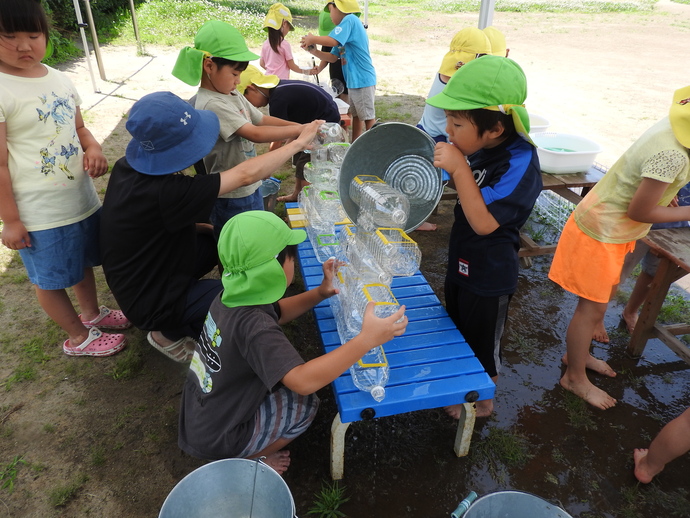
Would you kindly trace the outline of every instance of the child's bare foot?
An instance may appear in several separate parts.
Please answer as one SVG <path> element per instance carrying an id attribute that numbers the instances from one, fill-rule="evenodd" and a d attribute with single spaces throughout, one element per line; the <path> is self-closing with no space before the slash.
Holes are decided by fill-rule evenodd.
<path id="1" fill-rule="evenodd" d="M 650 483 L 655 476 L 663 470 L 660 470 L 654 473 L 651 473 L 648 468 L 647 461 L 648 449 L 635 449 L 633 453 L 635 466 L 634 471 L 635 477 L 641 482 L 645 484 Z"/>
<path id="2" fill-rule="evenodd" d="M 276 471 L 280 475 L 287 471 L 291 461 L 289 456 L 290 454 L 288 450 L 280 450 L 265 457 L 264 462 Z"/>
<path id="3" fill-rule="evenodd" d="M 588 380 L 580 382 L 573 382 L 569 380 L 564 376 L 559 383 L 565 389 L 573 393 L 595 407 L 604 410 L 613 407 L 617 402 L 617 400 L 613 398 L 604 391 L 595 386 Z"/>
<path id="4" fill-rule="evenodd" d="M 488 400 L 477 401 L 475 404 L 476 417 L 489 417 L 493 412 L 494 406 L 493 399 L 486 399 Z M 463 411 L 463 405 L 460 404 L 444 407 L 444 409 L 448 415 L 455 419 L 460 419 Z"/>
<path id="5" fill-rule="evenodd" d="M 625 324 L 627 329 L 628 333 L 632 334 L 633 332 L 639 316 L 637 312 L 630 314 L 624 310 L 622 313 L 621 318 Z"/>
<path id="6" fill-rule="evenodd" d="M 459 420 L 462 414 L 463 410 L 463 405 L 461 404 L 455 404 L 457 405 L 452 405 L 444 407 L 445 412 L 451 417 L 454 419 Z"/>
<path id="7" fill-rule="evenodd" d="M 604 361 L 596 358 L 589 354 L 586 363 L 586 368 L 603 375 L 610 377 L 614 377 L 618 374 Z M 562 363 L 568 367 L 568 362 L 567 353 L 562 357 Z"/>
<path id="8" fill-rule="evenodd" d="M 603 343 L 609 343 L 610 340 L 605 328 L 603 321 L 597 324 L 593 333 L 592 340 Z"/>
<path id="9" fill-rule="evenodd" d="M 436 231 L 437 229 L 437 225 L 429 222 L 425 221 L 414 230 L 423 231 Z"/>

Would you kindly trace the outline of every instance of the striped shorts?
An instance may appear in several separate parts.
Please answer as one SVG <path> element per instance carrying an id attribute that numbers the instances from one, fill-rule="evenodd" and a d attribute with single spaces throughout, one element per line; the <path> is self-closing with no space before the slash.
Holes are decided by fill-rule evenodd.
<path id="1" fill-rule="evenodd" d="M 290 390 L 286 386 L 282 386 L 267 396 L 255 414 L 253 434 L 249 442 L 239 456 L 241 458 L 251 458 L 281 438 L 288 439 L 293 439 L 305 432 L 315 418 L 319 404 L 319 400 L 315 393 L 305 396 L 300 395 Z"/>

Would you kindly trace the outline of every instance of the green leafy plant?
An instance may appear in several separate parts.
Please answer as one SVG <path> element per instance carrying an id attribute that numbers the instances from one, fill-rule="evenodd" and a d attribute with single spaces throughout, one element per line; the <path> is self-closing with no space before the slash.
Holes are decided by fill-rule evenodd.
<path id="1" fill-rule="evenodd" d="M 340 506 L 350 500 L 345 495 L 345 486 L 341 487 L 337 480 L 330 483 L 324 482 L 319 493 L 316 495 L 316 499 L 313 506 L 308 512 L 309 515 L 316 515 L 321 518 L 342 518 L 346 516 L 343 512 L 339 510 Z"/>
<path id="2" fill-rule="evenodd" d="M 14 488 L 14 483 L 18 474 L 19 466 L 27 462 L 20 456 L 15 456 L 13 460 L 6 466 L 0 471 L 0 486 L 2 489 L 6 489 L 10 492 L 12 492 Z"/>

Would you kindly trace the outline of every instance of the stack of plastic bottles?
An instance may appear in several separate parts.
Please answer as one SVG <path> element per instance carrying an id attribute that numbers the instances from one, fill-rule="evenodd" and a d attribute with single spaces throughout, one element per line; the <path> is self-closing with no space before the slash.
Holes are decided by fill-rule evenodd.
<path id="1" fill-rule="evenodd" d="M 367 302 L 372 301 L 375 305 L 375 315 L 385 317 L 397 312 L 399 305 L 390 289 L 393 276 L 411 276 L 419 269 L 421 254 L 415 242 L 404 232 L 403 228 L 409 216 L 409 202 L 406 196 L 373 175 L 358 175 L 351 181 L 349 196 L 359 207 L 357 226 L 349 225 L 341 229 L 339 237 L 340 249 L 338 258 L 345 263 L 338 270 L 333 283 L 340 293 L 329 300 L 331 304 L 341 342 L 345 343 L 355 337 L 361 330 L 363 317 Z M 385 387 L 389 370 L 383 346 L 379 346 L 369 352 L 349 369 L 354 383 L 360 390 L 370 392 L 376 401 L 381 401 L 385 396 Z"/>
<path id="2" fill-rule="evenodd" d="M 339 243 L 336 235 L 335 224 L 347 218 L 342 206 L 337 188 L 338 178 L 341 164 L 349 145 L 346 141 L 348 135 L 338 123 L 323 123 L 312 144 L 311 155 L 311 163 L 305 167 L 305 179 L 311 184 L 303 189 L 299 196 L 298 203 L 305 218 L 305 229 L 309 238 L 318 260 L 323 263 L 330 257 L 339 255 Z"/>

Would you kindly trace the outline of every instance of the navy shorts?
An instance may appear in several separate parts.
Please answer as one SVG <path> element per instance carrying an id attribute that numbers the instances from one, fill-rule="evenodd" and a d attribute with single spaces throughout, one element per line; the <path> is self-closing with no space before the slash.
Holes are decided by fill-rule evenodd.
<path id="1" fill-rule="evenodd" d="M 44 230 L 29 232 L 31 247 L 19 250 L 20 256 L 26 268 L 30 282 L 44 290 L 56 290 L 69 288 L 84 280 L 84 270 L 101 264 L 99 240 L 100 214 L 100 209 L 82 221 L 68 225 Z"/>
<path id="2" fill-rule="evenodd" d="M 263 199 L 259 188 L 254 193 L 244 197 L 236 198 L 218 198 L 215 203 L 210 216 L 211 223 L 213 224 L 216 237 L 218 237 L 225 223 L 231 219 L 234 215 L 251 210 L 264 210 Z"/>

